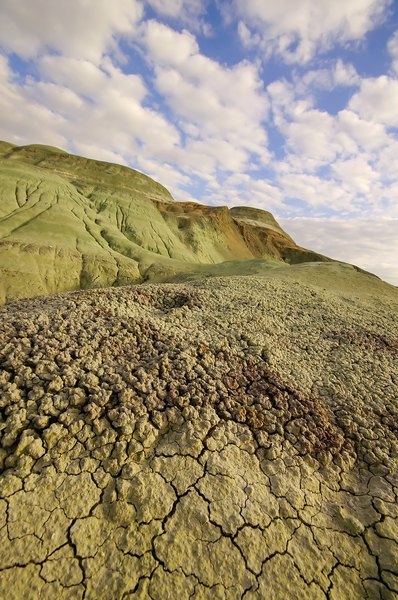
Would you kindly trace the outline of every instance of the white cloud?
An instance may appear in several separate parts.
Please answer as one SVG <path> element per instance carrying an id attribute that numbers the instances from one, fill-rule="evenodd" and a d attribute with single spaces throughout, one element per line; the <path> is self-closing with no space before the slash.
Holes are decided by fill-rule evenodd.
<path id="1" fill-rule="evenodd" d="M 353 65 L 345 63 L 340 59 L 338 59 L 335 64 L 333 71 L 333 80 L 335 86 L 355 86 L 360 82 L 360 78 L 356 70 Z"/>
<path id="2" fill-rule="evenodd" d="M 319 92 L 325 92 L 332 94 L 337 87 L 359 87 L 361 79 L 353 65 L 338 59 L 325 68 L 296 72 L 292 71 L 292 81 L 288 83 L 287 79 L 275 80 L 267 86 L 267 90 L 272 100 L 272 107 L 275 113 L 278 107 L 292 113 L 297 112 L 301 113 L 306 109 L 315 108 Z"/>
<path id="3" fill-rule="evenodd" d="M 304 210 L 320 216 L 341 213 L 347 216 L 382 214 L 395 217 L 395 206 L 397 197 L 398 145 L 394 132 L 387 130 L 383 123 L 386 118 L 385 112 L 378 121 L 376 110 L 360 116 L 353 110 L 345 109 L 333 114 L 314 108 L 316 96 L 307 94 L 315 89 L 314 83 L 317 71 L 308 71 L 297 85 L 281 80 L 273 82 L 268 88 L 275 125 L 282 136 L 284 156 L 273 162 L 278 182 L 285 196 L 295 202 L 286 204 L 286 214 L 298 214 Z M 316 85 L 323 86 L 328 80 L 332 83 L 334 69 L 323 69 L 321 82 Z M 353 74 L 355 82 L 359 83 L 359 90 L 353 98 L 360 95 L 365 80 L 358 80 L 358 76 Z"/>
<path id="4" fill-rule="evenodd" d="M 365 159 L 361 157 L 356 157 L 348 160 L 334 162 L 331 168 L 335 174 L 345 187 L 354 191 L 354 193 L 365 194 L 370 194 L 373 185 L 375 181 L 378 181 L 379 175 Z"/>
<path id="5" fill-rule="evenodd" d="M 35 100 L 39 105 L 51 107 L 51 110 L 55 113 L 70 117 L 83 108 L 84 104 L 83 100 L 72 90 L 63 86 L 60 86 L 53 83 L 37 82 L 29 78 L 26 85 L 26 91 L 30 98 Z"/>
<path id="6" fill-rule="evenodd" d="M 379 276 L 394 285 L 398 285 L 398 269 L 396 257 L 398 256 L 398 219 L 362 219 L 354 220 L 316 219 L 300 217 L 292 219 L 279 219 L 280 223 L 298 244 L 319 252 L 337 260 L 354 264 Z"/>
<path id="7" fill-rule="evenodd" d="M 76 141 L 74 144 L 75 150 L 77 154 L 85 157 L 89 157 L 92 159 L 114 163 L 118 164 L 127 165 L 126 159 L 120 154 L 92 144 L 81 142 Z"/>
<path id="8" fill-rule="evenodd" d="M 271 105 L 275 124 L 284 138 L 284 149 L 287 154 L 283 165 L 277 166 L 277 170 L 286 169 L 286 164 L 295 164 L 294 171 L 312 171 L 329 164 L 340 155 L 347 156 L 357 151 L 358 146 L 355 140 L 341 126 L 335 115 L 313 108 L 314 98 L 306 95 L 308 87 L 308 81 L 303 81 L 301 85 L 296 86 L 283 80 L 279 80 L 269 85 L 267 89 L 271 99 Z M 325 77 L 331 76 L 331 72 L 326 72 Z M 310 80 L 315 72 L 310 72 Z"/>
<path id="9" fill-rule="evenodd" d="M 259 45 L 267 57 L 272 52 L 281 55 L 287 63 L 306 62 L 313 58 L 317 51 L 324 51 L 336 44 L 342 44 L 363 39 L 367 32 L 373 29 L 385 16 L 390 0 L 346 0 L 342 2 L 326 0 L 280 0 L 276 2 L 262 2 L 258 0 L 234 0 L 233 7 L 241 21 L 238 31 L 243 43 L 250 46 Z M 224 4 L 224 14 L 228 11 Z"/>
<path id="10" fill-rule="evenodd" d="M 125 73 L 120 69 L 114 66 L 111 60 L 106 56 L 98 66 L 90 61 L 61 56 L 45 55 L 37 62 L 43 78 L 72 90 L 77 94 L 89 97 L 94 101 L 105 92 L 111 81 L 113 89 L 119 94 L 141 102 L 147 96 L 147 89 L 141 76 L 134 74 Z"/>
<path id="11" fill-rule="evenodd" d="M 267 86 L 267 91 L 271 101 L 271 107 L 273 115 L 273 119 L 276 125 L 280 126 L 285 123 L 285 113 L 288 113 L 297 102 L 296 91 L 293 85 L 285 79 L 277 79 Z M 313 103 L 311 98 L 306 99 L 306 107 L 312 108 Z"/>
<path id="12" fill-rule="evenodd" d="M 310 70 L 305 73 L 298 76 L 294 76 L 294 80 L 295 93 L 299 95 L 304 95 L 321 90 L 332 92 L 337 87 L 356 86 L 360 79 L 355 69 L 352 65 L 345 63 L 339 59 L 329 68 Z"/>
<path id="13" fill-rule="evenodd" d="M 156 161 L 142 155 L 138 157 L 137 165 L 143 172 L 162 184 L 167 187 L 170 191 L 174 191 L 174 199 L 183 201 L 191 199 L 186 192 L 181 190 L 186 186 L 189 186 L 191 181 L 189 177 L 183 173 L 174 165 L 168 163 Z"/>
<path id="14" fill-rule="evenodd" d="M 395 139 L 390 139 L 381 149 L 378 155 L 377 165 L 383 177 L 389 180 L 394 181 L 398 183 L 398 141 Z M 396 197 L 398 199 L 398 193 Z M 398 205 L 397 208 L 398 211 Z"/>
<path id="15" fill-rule="evenodd" d="M 141 104 L 148 91 L 138 76 L 125 74 L 105 59 L 102 69 L 85 61 L 67 60 L 62 57 L 51 57 L 50 62 L 44 59 L 44 64 L 52 66 L 47 72 L 56 72 L 57 83 L 37 81 L 30 77 L 23 83 L 14 80 L 5 60 L 0 54 L 0 83 L 2 91 L 0 98 L 0 137 L 17 144 L 32 143 L 47 143 L 104 160 L 112 160 L 137 166 L 141 160 L 149 159 L 160 164 L 170 156 L 174 156 L 180 144 L 180 133 L 162 114 Z M 87 71 L 91 76 L 90 83 L 85 90 L 82 82 Z M 68 65 L 74 66 L 73 75 L 69 76 Z M 57 70 L 57 60 L 61 66 Z M 86 92 L 85 96 L 81 95 L 82 90 Z"/>
<path id="16" fill-rule="evenodd" d="M 169 65 L 176 67 L 185 63 L 193 56 L 199 54 L 199 48 L 195 38 L 189 31 L 184 30 L 180 33 L 173 29 L 155 20 L 151 20 L 145 23 L 144 36 L 145 42 L 151 57 L 157 64 Z"/>
<path id="17" fill-rule="evenodd" d="M 146 25 L 143 38 L 154 68 L 156 88 L 172 110 L 178 124 L 187 136 L 184 151 L 180 152 L 179 164 L 206 178 L 218 168 L 228 170 L 240 170 L 251 163 L 251 155 L 256 155 L 256 159 L 264 162 L 268 161 L 267 136 L 263 123 L 268 113 L 268 101 L 256 65 L 246 62 L 242 62 L 232 67 L 227 67 L 201 54 L 195 37 L 187 31 L 178 32 L 152 19 Z"/>
<path id="18" fill-rule="evenodd" d="M 204 18 L 208 1 L 206 0 L 146 0 L 147 4 L 158 13 L 159 16 L 170 18 L 189 26 L 195 31 L 202 31 L 206 34 L 210 33 L 211 28 Z"/>
<path id="19" fill-rule="evenodd" d="M 87 60 L 55 55 L 44 55 L 38 62 L 39 69 L 42 77 L 53 82 L 73 89 L 75 93 L 90 96 L 94 95 L 101 90 L 106 83 L 106 75 L 98 66 Z"/>
<path id="20" fill-rule="evenodd" d="M 342 145 L 335 127 L 335 121 L 333 117 L 326 112 L 315 110 L 304 110 L 298 105 L 292 115 L 293 119 L 284 128 L 284 132 L 286 136 L 288 145 L 296 154 L 304 154 L 309 158 L 314 158 L 322 163 L 332 161 L 342 149 Z"/>
<path id="21" fill-rule="evenodd" d="M 160 93 L 164 95 L 177 116 L 198 127 L 201 134 L 218 135 L 225 139 L 233 140 L 250 148 L 261 150 L 258 146 L 266 143 L 266 133 L 259 125 L 260 114 L 257 119 L 250 111 L 239 107 L 240 98 L 236 101 L 233 95 L 229 98 L 222 90 L 219 94 L 214 90 L 212 76 L 205 73 L 197 81 L 184 77 L 178 70 L 165 68 L 158 70 L 156 77 L 156 85 Z M 236 79 L 239 80 L 239 73 L 235 73 Z M 254 103 L 258 99 L 253 95 Z M 232 85 L 234 76 L 230 77 Z M 239 141 L 239 137 L 243 132 L 243 136 Z M 266 105 L 264 100 L 264 110 Z"/>
<path id="22" fill-rule="evenodd" d="M 161 15 L 177 18 L 181 17 L 182 13 L 190 14 L 196 16 L 203 14 L 205 7 L 202 0 L 147 0 L 148 4 Z"/>
<path id="23" fill-rule="evenodd" d="M 283 192 L 276 186 L 265 180 L 255 180 L 251 177 L 242 188 L 235 188 L 237 191 L 237 196 L 232 203 L 231 200 L 233 188 L 232 186 L 230 191 L 226 190 L 230 194 L 227 204 L 232 205 L 242 204 L 242 199 L 244 204 L 261 208 L 264 210 L 273 210 L 281 206 L 283 199 Z"/>
<path id="24" fill-rule="evenodd" d="M 117 148 L 113 138 L 115 134 L 125 135 L 132 140 L 138 140 L 143 145 L 143 150 L 155 157 L 165 158 L 168 152 L 174 145 L 179 143 L 179 135 L 177 131 L 160 113 L 144 107 L 129 96 L 121 94 L 117 88 L 111 88 L 112 80 L 110 80 L 109 87 L 97 101 L 97 105 L 94 110 L 88 105 L 84 119 L 80 123 L 80 128 L 75 134 L 81 139 L 86 139 L 93 136 L 95 131 L 101 131 L 104 145 L 111 148 Z"/>
<path id="25" fill-rule="evenodd" d="M 388 43 L 388 50 L 390 54 L 392 60 L 391 64 L 392 70 L 396 73 L 394 74 L 398 74 L 398 30 L 397 30 L 390 39 Z"/>
<path id="26" fill-rule="evenodd" d="M 238 26 L 238 34 L 241 41 L 245 48 L 254 48 L 261 45 L 262 39 L 260 35 L 255 33 L 251 31 L 243 21 L 239 21 Z M 227 13 L 224 8 L 223 15 L 225 20 L 230 23 L 231 19 L 227 17 Z"/>
<path id="27" fill-rule="evenodd" d="M 288 172 L 279 176 L 278 181 L 284 195 L 287 198 L 304 202 L 314 211 L 319 214 L 332 211 L 339 213 L 347 214 L 356 207 L 354 205 L 355 197 L 352 192 L 348 193 L 342 186 L 337 185 L 333 179 L 316 175 L 301 172 L 297 173 Z M 297 207 L 295 210 L 294 206 L 291 209 L 292 214 L 302 212 L 302 207 Z"/>
<path id="28" fill-rule="evenodd" d="M 107 73 L 106 83 L 100 93 L 96 94 L 92 101 L 85 104 L 85 109 L 77 114 L 70 126 L 70 133 L 71 139 L 86 143 L 92 141 L 98 145 L 119 153 L 132 160 L 136 160 L 137 155 L 142 154 L 160 160 L 166 160 L 170 153 L 180 142 L 179 132 L 161 113 L 142 105 L 142 93 L 141 84 L 137 83 L 135 76 L 129 76 L 115 70 Z M 133 90 L 137 90 L 137 98 L 133 94 Z"/>
<path id="29" fill-rule="evenodd" d="M 115 37 L 120 36 L 132 36 L 143 12 L 142 3 L 138 0 L 74 0 L 70 2 L 49 0 L 17 0 L 3 0 L 0 4 L 0 35 L 1 45 L 5 51 L 15 53 L 26 59 L 33 58 L 47 48 L 57 52 L 80 59 L 87 59 L 98 63 L 105 52 L 115 46 Z"/>
<path id="30" fill-rule="evenodd" d="M 244 172 L 235 172 L 218 183 L 215 179 L 211 181 L 207 189 L 205 198 L 206 204 L 217 205 L 226 205 L 230 207 L 247 205 L 269 211 L 274 210 L 281 207 L 283 200 L 282 192 L 277 186 L 265 180 L 259 180 Z"/>
<path id="31" fill-rule="evenodd" d="M 369 121 L 359 118 L 357 114 L 349 110 L 344 109 L 338 113 L 338 119 L 341 130 L 349 136 L 361 147 L 366 150 L 374 150 L 380 148 L 388 142 L 388 136 L 383 125 L 377 122 Z"/>
<path id="32" fill-rule="evenodd" d="M 33 98 L 28 101 L 23 91 L 14 79 L 13 75 L 8 66 L 7 60 L 0 54 L 0 138 L 17 144 L 36 143 L 43 143 L 63 147 L 67 147 L 67 141 L 62 132 L 66 124 L 65 118 Z"/>
<path id="33" fill-rule="evenodd" d="M 351 110 L 357 112 L 360 117 L 390 126 L 394 127 L 398 127 L 398 113 L 397 109 L 398 103 L 398 80 L 390 78 L 385 75 L 375 78 L 363 79 L 359 90 L 351 99 L 348 106 Z"/>
<path id="34" fill-rule="evenodd" d="M 350 123 L 350 119 L 346 116 L 347 123 L 340 122 L 338 118 L 324 110 L 320 110 L 314 107 L 316 103 L 316 94 L 311 93 L 318 88 L 331 89 L 334 85 L 336 65 L 331 69 L 324 69 L 320 71 L 309 71 L 300 79 L 291 83 L 284 80 L 278 80 L 269 85 L 267 89 L 271 100 L 271 107 L 275 125 L 283 136 L 285 148 L 287 155 L 284 162 L 296 163 L 295 170 L 313 171 L 322 166 L 329 164 L 340 155 L 345 156 L 358 152 L 358 142 L 352 134 L 355 123 Z M 356 119 L 360 121 L 358 116 L 354 115 Z M 362 138 L 366 135 L 362 131 Z M 382 130 L 382 126 L 377 126 Z"/>
<path id="35" fill-rule="evenodd" d="M 395 174 L 395 181 L 385 188 L 382 191 L 379 214 L 383 216 L 387 215 L 391 218 L 398 219 L 398 182 Z"/>
<path id="36" fill-rule="evenodd" d="M 194 85 L 209 96 L 209 100 L 222 104 L 223 108 L 234 107 L 248 116 L 253 112 L 256 119 L 266 116 L 268 107 L 268 102 L 263 89 L 263 85 L 256 65 L 245 60 L 232 67 L 226 67 L 200 53 L 199 48 L 194 36 L 186 31 L 180 33 L 156 21 L 151 21 L 147 23 L 145 39 L 149 53 L 156 64 L 160 74 L 164 68 L 171 74 L 176 71 L 184 81 Z"/>
<path id="37" fill-rule="evenodd" d="M 244 168 L 247 162 L 247 153 L 241 148 L 236 148 L 231 144 L 226 141 L 219 138 L 213 138 L 209 137 L 205 139 L 188 141 L 180 157 L 178 164 L 182 167 L 190 168 L 196 167 L 198 173 L 214 173 L 220 167 L 229 171 L 238 171 Z"/>

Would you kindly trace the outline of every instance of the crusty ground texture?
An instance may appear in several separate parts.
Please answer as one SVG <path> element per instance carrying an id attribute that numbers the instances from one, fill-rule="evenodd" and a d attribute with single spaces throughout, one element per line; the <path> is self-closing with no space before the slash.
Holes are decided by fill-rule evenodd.
<path id="1" fill-rule="evenodd" d="M 398 413 L 398 293 L 391 288 L 386 296 L 355 295 L 355 290 L 327 290 L 320 286 L 265 276 L 204 279 L 183 284 L 148 285 L 65 294 L 10 303 L 0 310 L 0 466 L 0 598 L 150 598 L 154 599 L 231 598 L 286 600 L 394 599 L 398 597 Z"/>

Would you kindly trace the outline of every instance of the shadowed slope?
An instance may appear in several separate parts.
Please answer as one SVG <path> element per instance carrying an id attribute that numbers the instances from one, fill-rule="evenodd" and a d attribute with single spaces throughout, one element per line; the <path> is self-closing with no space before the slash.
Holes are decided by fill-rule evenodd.
<path id="1" fill-rule="evenodd" d="M 49 146 L 35 145 L 19 147 L 3 142 L 0 146 L 0 303 L 14 298 L 75 289 L 121 285 L 148 280 L 168 280 L 182 273 L 206 273 L 206 265 L 220 265 L 221 273 L 226 268 L 220 264 L 226 261 L 245 261 L 255 259 L 260 262 L 251 264 L 251 270 L 277 264 L 328 260 L 322 256 L 298 247 L 280 227 L 270 213 L 256 209 L 238 207 L 230 210 L 226 207 L 210 207 L 191 202 L 175 202 L 164 187 L 143 174 L 126 167 L 78 157 Z M 236 262 L 235 269 L 245 275 L 245 264 Z M 213 266 L 208 274 L 218 273 Z"/>

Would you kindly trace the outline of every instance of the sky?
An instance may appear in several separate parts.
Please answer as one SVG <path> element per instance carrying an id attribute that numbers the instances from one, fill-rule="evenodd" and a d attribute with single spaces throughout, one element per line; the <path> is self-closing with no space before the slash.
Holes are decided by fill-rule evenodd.
<path id="1" fill-rule="evenodd" d="M 52 145 L 87 157 L 129 165 L 155 178 L 168 187 L 176 200 L 193 200 L 212 205 L 248 205 L 271 211 L 297 243 L 337 259 L 355 264 L 398 286 L 398 2 L 384 0 L 152 0 L 0 0 L 0 138 L 17 144 L 40 143 Z"/>

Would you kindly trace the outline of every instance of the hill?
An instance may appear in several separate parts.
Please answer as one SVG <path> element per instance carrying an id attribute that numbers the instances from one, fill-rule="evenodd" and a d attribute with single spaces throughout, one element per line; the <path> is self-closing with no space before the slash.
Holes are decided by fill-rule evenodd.
<path id="1" fill-rule="evenodd" d="M 185 273 L 202 275 L 209 269 L 210 274 L 218 273 L 216 265 L 220 265 L 221 272 L 245 273 L 243 261 L 252 260 L 251 270 L 260 271 L 271 266 L 328 260 L 323 256 L 301 248 L 282 230 L 269 212 L 245 207 L 234 208 L 205 206 L 191 202 L 175 202 L 168 191 L 161 185 L 143 174 L 126 167 L 74 156 L 56 148 L 38 145 L 17 147 L 2 141 L 0 150 L 0 303 L 14 298 L 96 287 L 116 286 L 147 281 L 165 281 Z"/>

